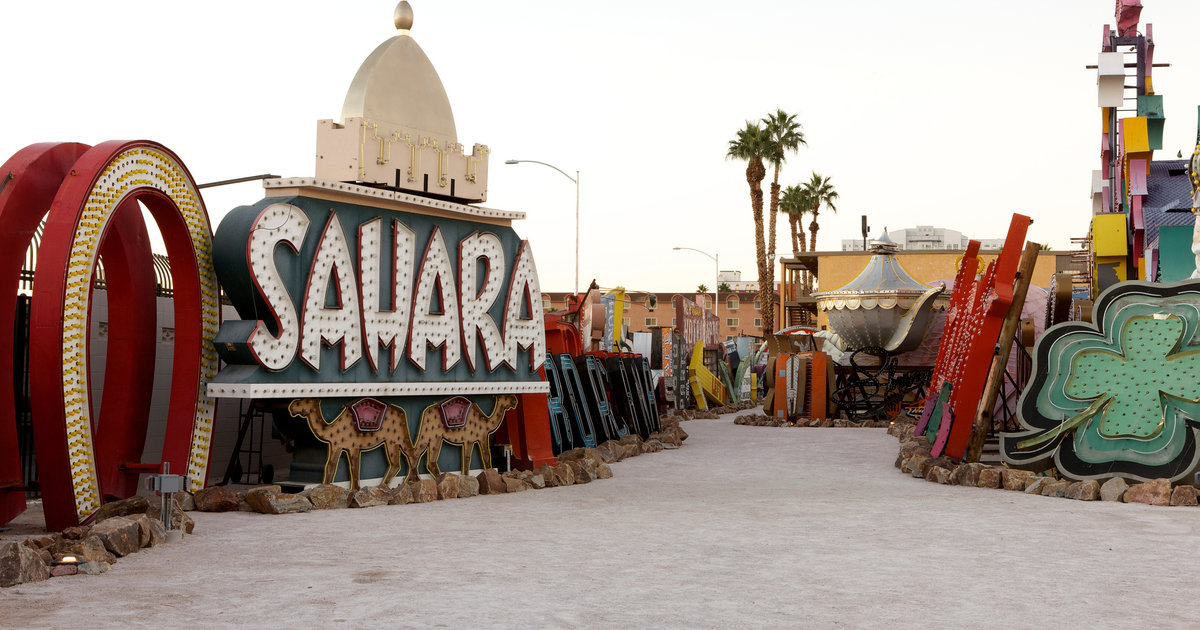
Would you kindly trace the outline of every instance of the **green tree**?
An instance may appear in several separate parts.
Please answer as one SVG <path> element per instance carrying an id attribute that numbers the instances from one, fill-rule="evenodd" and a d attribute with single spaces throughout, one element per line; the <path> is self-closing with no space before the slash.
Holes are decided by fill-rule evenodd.
<path id="1" fill-rule="evenodd" d="M 791 185 L 784 189 L 780 199 L 779 210 L 788 216 L 793 256 L 797 258 L 800 252 L 806 251 L 806 242 L 803 236 L 802 218 L 810 211 L 812 205 L 806 195 L 805 189 L 798 185 Z"/>
<path id="2" fill-rule="evenodd" d="M 780 195 L 779 172 L 789 152 L 794 153 L 802 146 L 808 146 L 800 123 L 796 121 L 796 116 L 777 108 L 776 112 L 768 114 L 761 122 L 770 139 L 771 150 L 766 158 L 773 168 L 773 179 L 770 189 L 770 207 L 768 238 L 768 259 L 774 258 L 776 243 L 776 216 L 779 209 Z"/>
<path id="3" fill-rule="evenodd" d="M 700 284 L 697 288 L 697 293 L 702 294 L 704 294 L 708 292 L 708 287 L 704 284 Z"/>
<path id="4" fill-rule="evenodd" d="M 725 282 L 721 282 L 718 286 L 718 292 L 722 292 L 727 293 L 731 292 L 732 290 L 729 284 Z"/>
<path id="5" fill-rule="evenodd" d="M 773 333 L 774 311 L 772 298 L 773 292 L 773 270 L 768 260 L 764 235 L 762 182 L 765 177 L 764 159 L 773 153 L 773 144 L 769 135 L 759 124 L 747 121 L 744 128 L 738 130 L 735 139 L 729 141 L 726 158 L 747 161 L 746 180 L 750 190 L 751 206 L 755 227 L 756 262 L 758 267 L 759 289 L 763 336 Z"/>
<path id="6" fill-rule="evenodd" d="M 820 175 L 814 171 L 811 176 L 810 180 L 803 185 L 804 192 L 810 203 L 812 218 L 809 227 L 811 238 L 809 250 L 816 251 L 816 245 L 817 233 L 819 229 L 818 218 L 820 208 L 823 204 L 829 211 L 836 213 L 836 205 L 839 195 L 831 182 L 831 177 Z"/>

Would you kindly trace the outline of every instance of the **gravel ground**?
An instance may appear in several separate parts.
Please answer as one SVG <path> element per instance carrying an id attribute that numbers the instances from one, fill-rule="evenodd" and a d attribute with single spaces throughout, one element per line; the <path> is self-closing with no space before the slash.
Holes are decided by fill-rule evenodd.
<path id="1" fill-rule="evenodd" d="M 810 628 L 1045 627 L 1200 627 L 1200 612 L 1186 599 L 1200 569 L 1192 554 L 1200 542 L 1200 509 L 1082 502 L 994 490 L 944 486 L 913 479 L 892 468 L 898 443 L 882 429 L 776 428 L 734 426 L 729 415 L 682 424 L 691 437 L 682 449 L 644 455 L 612 465 L 616 477 L 586 485 L 434 503 L 276 516 L 193 513 L 197 532 L 181 543 L 149 549 L 121 560 L 105 575 L 67 577 L 0 590 L 0 627 L 362 627 L 681 628 L 786 627 Z"/>

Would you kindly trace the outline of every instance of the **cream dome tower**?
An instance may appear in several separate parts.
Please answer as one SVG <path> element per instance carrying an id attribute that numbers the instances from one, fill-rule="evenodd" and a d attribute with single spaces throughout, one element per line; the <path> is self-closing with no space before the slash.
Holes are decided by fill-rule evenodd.
<path id="1" fill-rule="evenodd" d="M 318 120 L 316 165 L 315 174 L 318 179 L 362 183 L 466 202 L 486 201 L 489 148 L 475 143 L 471 155 L 466 155 L 458 142 L 453 112 L 440 78 L 429 59 L 410 34 L 413 22 L 413 13 L 408 1 L 401 1 L 394 11 L 394 22 L 399 33 L 376 48 L 362 63 L 349 88 L 343 106 L 340 123 L 329 120 Z"/>

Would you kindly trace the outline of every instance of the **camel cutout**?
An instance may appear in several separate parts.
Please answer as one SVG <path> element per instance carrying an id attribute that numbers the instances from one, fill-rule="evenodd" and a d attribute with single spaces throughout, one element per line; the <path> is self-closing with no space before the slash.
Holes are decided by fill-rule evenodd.
<path id="1" fill-rule="evenodd" d="M 329 446 L 323 480 L 324 484 L 332 483 L 341 454 L 345 452 L 349 465 L 351 490 L 359 490 L 359 471 L 361 452 L 384 444 L 388 467 L 382 485 L 388 486 L 400 469 L 400 458 L 403 456 L 408 465 L 408 479 L 416 479 L 416 457 L 413 457 L 413 446 L 405 412 L 402 408 L 392 405 L 387 405 L 380 428 L 371 432 L 360 432 L 355 427 L 350 406 L 345 406 L 332 422 L 326 422 L 321 411 L 319 400 L 310 398 L 295 399 L 287 406 L 292 416 L 306 418 L 309 427 L 315 436 Z"/>
<path id="2" fill-rule="evenodd" d="M 440 474 L 438 459 L 443 443 L 461 446 L 461 474 L 468 474 L 471 454 L 474 447 L 478 446 L 484 470 L 491 468 L 490 437 L 499 427 L 506 413 L 518 407 L 518 397 L 512 393 L 496 396 L 492 413 L 486 416 L 477 404 L 472 402 L 467 412 L 466 424 L 460 428 L 446 428 L 439 404 L 430 405 L 422 413 L 416 441 L 410 461 L 410 479 L 415 477 L 415 464 L 424 453 L 427 471 L 435 476 Z"/>

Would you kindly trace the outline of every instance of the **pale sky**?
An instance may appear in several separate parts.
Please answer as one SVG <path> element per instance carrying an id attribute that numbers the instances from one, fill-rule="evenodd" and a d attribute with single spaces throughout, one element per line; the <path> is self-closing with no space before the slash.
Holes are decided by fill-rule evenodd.
<path id="1" fill-rule="evenodd" d="M 797 114 L 809 141 L 781 170 L 781 185 L 801 183 L 815 170 L 831 177 L 841 196 L 838 215 L 821 214 L 818 249 L 840 249 L 840 239 L 860 237 L 860 215 L 868 214 L 873 233 L 922 224 L 950 228 L 978 238 L 1002 238 L 1014 210 L 1034 217 L 1030 238 L 1060 248 L 1088 231 L 1090 172 L 1099 165 L 1100 123 L 1093 70 L 1104 24 L 1113 22 L 1113 0 L 1063 0 L 1039 3 L 880 0 L 699 2 L 411 0 L 415 15 L 412 34 L 437 68 L 453 107 L 460 142 L 491 147 L 488 206 L 528 213 L 515 227 L 534 247 L 543 291 L 569 291 L 574 285 L 574 184 L 541 165 L 504 165 L 506 159 L 540 160 L 581 176 L 581 282 L 654 291 L 687 291 L 715 281 L 712 261 L 677 245 L 719 254 L 721 267 L 757 279 L 745 163 L 725 161 L 726 144 L 745 123 L 779 107 Z M 202 3 L 115 0 L 110 2 L 13 2 L 0 8 L 0 57 L 6 66 L 0 89 L 0 160 L 33 142 L 147 138 L 175 150 L 199 183 L 269 172 L 287 176 L 313 175 L 316 120 L 339 117 L 345 92 L 360 63 L 381 42 L 394 35 L 393 0 L 343 2 L 210 0 Z M 1190 0 L 1143 0 L 1142 25 L 1153 23 L 1156 46 L 1154 85 L 1163 97 L 1167 122 L 1162 160 L 1195 147 L 1200 85 L 1200 4 Z M 258 183 L 204 192 L 214 227 L 231 208 L 263 198 Z M 786 218 L 779 217 L 778 252 L 790 255 Z"/>

